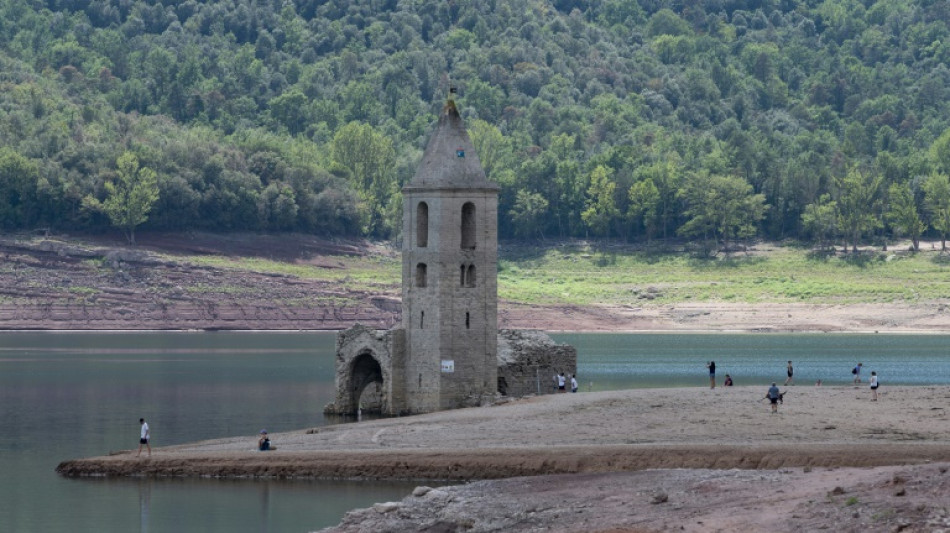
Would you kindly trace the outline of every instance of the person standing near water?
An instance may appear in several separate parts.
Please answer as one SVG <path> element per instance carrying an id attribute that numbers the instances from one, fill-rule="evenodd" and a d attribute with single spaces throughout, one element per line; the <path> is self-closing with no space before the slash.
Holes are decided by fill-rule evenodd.
<path id="1" fill-rule="evenodd" d="M 715 388 L 715 374 L 716 366 L 714 361 L 710 361 L 707 365 L 708 370 L 709 369 L 710 386 L 711 390 Z"/>
<path id="2" fill-rule="evenodd" d="M 775 382 L 773 382 L 768 390 L 766 397 L 770 401 L 771 405 L 771 410 L 772 414 L 777 413 L 777 405 L 780 398 L 781 394 Z"/>
<path id="3" fill-rule="evenodd" d="M 150 430 L 148 425 L 144 418 L 140 418 L 140 441 L 138 449 L 137 457 L 140 456 L 142 449 L 143 445 L 147 447 L 148 457 L 151 453 L 150 444 Z"/>
<path id="4" fill-rule="evenodd" d="M 861 383 L 861 375 L 862 363 L 859 362 L 853 369 L 852 372 L 853 376 L 854 374 L 853 383 Z"/>
<path id="5" fill-rule="evenodd" d="M 792 362 L 790 359 L 787 363 L 787 378 L 784 384 L 787 386 L 788 385 L 793 382 L 793 367 Z"/>
<path id="6" fill-rule="evenodd" d="M 879 385 L 877 376 L 876 371 L 872 371 L 870 375 L 869 383 L 872 394 L 872 398 L 871 401 L 877 401 L 878 398 L 877 391 Z"/>
<path id="7" fill-rule="evenodd" d="M 570 380 L 571 388 L 571 392 L 575 394 L 578 390 L 578 383 L 575 375 L 572 375 Z"/>

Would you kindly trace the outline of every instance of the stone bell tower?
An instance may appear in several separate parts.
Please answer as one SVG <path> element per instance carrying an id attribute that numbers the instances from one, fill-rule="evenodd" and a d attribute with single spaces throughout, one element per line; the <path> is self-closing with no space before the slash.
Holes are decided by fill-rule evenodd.
<path id="1" fill-rule="evenodd" d="M 374 330 L 358 324 L 338 334 L 336 357 L 336 398 L 323 409 L 327 414 L 350 415 L 365 411 L 391 415 L 416 414 L 485 404 L 494 401 L 496 394 L 515 396 L 541 393 L 540 375 L 547 379 L 554 372 L 576 373 L 576 350 L 567 345 L 556 345 L 540 332 L 497 331 L 497 210 L 499 187 L 487 179 L 454 102 L 449 100 L 443 109 L 414 178 L 403 188 L 402 324 L 386 331 Z"/>
<path id="2" fill-rule="evenodd" d="M 404 219 L 402 257 L 402 328 L 405 333 L 404 390 L 406 410 L 417 413 L 461 407 L 479 397 L 493 396 L 497 389 L 497 222 L 498 184 L 488 181 L 454 102 L 450 99 L 444 107 L 415 176 L 403 189 Z"/>

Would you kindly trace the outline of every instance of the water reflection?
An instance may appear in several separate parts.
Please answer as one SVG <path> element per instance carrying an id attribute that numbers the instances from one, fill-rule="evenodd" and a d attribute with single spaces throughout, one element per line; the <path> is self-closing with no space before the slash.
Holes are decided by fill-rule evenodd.
<path id="1" fill-rule="evenodd" d="M 141 480 L 138 485 L 139 485 L 140 529 L 140 533 L 148 533 L 149 529 L 149 519 L 151 503 L 151 482 L 148 480 Z"/>
<path id="2" fill-rule="evenodd" d="M 268 533 L 270 530 L 270 503 L 271 483 L 262 483 L 259 488 L 260 500 L 260 510 L 259 514 L 260 518 L 260 525 L 259 530 L 263 533 Z"/>

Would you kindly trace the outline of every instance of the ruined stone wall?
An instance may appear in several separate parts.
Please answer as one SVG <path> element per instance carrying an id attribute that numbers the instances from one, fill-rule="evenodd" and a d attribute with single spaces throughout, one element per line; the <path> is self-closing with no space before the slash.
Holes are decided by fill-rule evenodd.
<path id="1" fill-rule="evenodd" d="M 384 414 L 398 414 L 398 406 L 391 405 L 395 390 L 399 392 L 399 386 L 393 378 L 393 339 L 401 336 L 394 330 L 377 330 L 358 324 L 337 334 L 335 369 L 335 381 L 336 395 L 334 401 L 325 407 L 324 412 L 329 414 L 348 415 L 355 414 L 359 406 L 360 395 L 367 385 L 367 380 L 372 378 L 375 365 L 368 368 L 358 362 L 366 363 L 369 355 L 378 366 L 381 382 L 379 394 L 380 412 Z"/>
<path id="2" fill-rule="evenodd" d="M 555 392 L 553 377 L 557 372 L 563 372 L 568 380 L 568 391 L 570 376 L 577 373 L 577 349 L 567 344 L 557 344 L 544 332 L 527 330 L 498 330 L 498 388 L 500 393 L 515 397 Z"/>

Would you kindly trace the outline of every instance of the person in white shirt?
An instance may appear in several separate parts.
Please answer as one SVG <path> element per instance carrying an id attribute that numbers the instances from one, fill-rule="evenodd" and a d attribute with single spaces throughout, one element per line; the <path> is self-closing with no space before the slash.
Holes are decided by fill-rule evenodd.
<path id="1" fill-rule="evenodd" d="M 140 418 L 140 423 L 141 427 L 140 434 L 140 441 L 137 456 L 140 456 L 142 449 L 143 444 L 147 449 L 148 455 L 149 457 L 151 453 L 150 444 L 150 430 L 148 425 L 144 418 Z"/>
<path id="2" fill-rule="evenodd" d="M 571 391 L 572 393 L 576 393 L 578 389 L 578 383 L 575 375 L 572 375 L 570 381 L 571 387 Z"/>
<path id="3" fill-rule="evenodd" d="M 872 371 L 870 375 L 870 381 L 869 379 L 870 388 L 872 392 L 872 401 L 877 401 L 878 398 L 877 391 L 879 385 L 877 376 L 876 371 Z"/>

